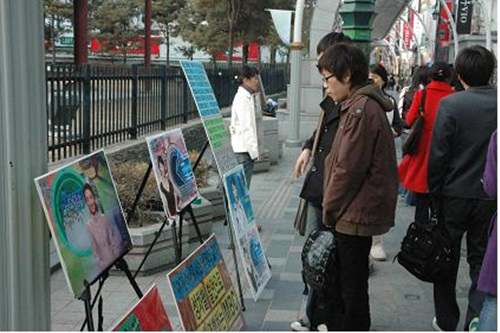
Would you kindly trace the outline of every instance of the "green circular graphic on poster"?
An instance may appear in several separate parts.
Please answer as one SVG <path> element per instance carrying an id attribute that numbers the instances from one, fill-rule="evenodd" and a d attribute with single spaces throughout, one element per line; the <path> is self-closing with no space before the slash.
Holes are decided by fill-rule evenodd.
<path id="1" fill-rule="evenodd" d="M 52 186 L 52 209 L 54 217 L 54 222 L 62 243 L 74 254 L 80 257 L 85 257 L 91 255 L 92 251 L 87 229 L 87 222 L 90 218 L 90 214 L 87 208 L 81 187 L 85 184 L 83 176 L 71 169 L 64 169 L 57 173 Z"/>

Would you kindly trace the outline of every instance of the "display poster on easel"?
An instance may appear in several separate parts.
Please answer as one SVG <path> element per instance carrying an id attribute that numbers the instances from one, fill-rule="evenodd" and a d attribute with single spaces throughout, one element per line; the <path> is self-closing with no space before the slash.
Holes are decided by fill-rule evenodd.
<path id="1" fill-rule="evenodd" d="M 170 223 L 179 212 L 198 197 L 198 191 L 194 174 L 190 163 L 189 156 L 182 133 L 180 128 L 157 135 L 148 137 L 146 139 L 154 172 L 164 209 Z"/>
<path id="2" fill-rule="evenodd" d="M 236 158 L 231 145 L 229 134 L 225 128 L 223 118 L 221 112 L 205 70 L 201 62 L 185 61 L 180 62 L 202 121 L 209 142 L 214 156 L 219 173 L 221 176 L 226 172 L 238 165 Z"/>
<path id="3" fill-rule="evenodd" d="M 75 298 L 79 297 L 85 289 L 85 281 L 91 284 L 105 271 L 130 250 L 132 244 L 128 228 L 110 171 L 108 161 L 102 149 L 90 155 L 81 158 L 69 164 L 35 179 L 35 183 L 68 285 Z"/>
<path id="4" fill-rule="evenodd" d="M 224 175 L 224 185 L 228 200 L 228 207 L 238 249 L 243 262 L 244 270 L 249 282 L 254 300 L 258 299 L 272 275 L 270 268 L 264 253 L 257 227 L 247 186 L 243 167 L 240 165 Z"/>
<path id="5" fill-rule="evenodd" d="M 155 283 L 149 290 L 127 313 L 115 326 L 114 324 L 112 331 L 173 331 L 172 327 L 159 293 Z"/>
<path id="6" fill-rule="evenodd" d="M 242 313 L 241 305 L 223 258 L 216 237 L 213 235 L 179 265 L 172 270 L 167 276 L 173 294 L 184 331 L 242 331 L 245 327 L 245 322 Z"/>

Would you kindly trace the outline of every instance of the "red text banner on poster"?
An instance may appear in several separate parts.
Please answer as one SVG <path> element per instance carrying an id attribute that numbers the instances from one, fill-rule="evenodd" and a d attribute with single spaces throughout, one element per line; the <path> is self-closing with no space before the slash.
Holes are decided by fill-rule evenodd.
<path id="1" fill-rule="evenodd" d="M 213 235 L 187 258 L 167 275 L 184 330 L 189 331 L 238 331 L 244 329 L 245 325 L 239 300 L 232 283 L 218 244 L 214 235 Z"/>
<path id="2" fill-rule="evenodd" d="M 114 327 L 111 331 L 172 331 L 172 327 L 156 285 L 153 285 L 147 293 L 142 298 Z"/>

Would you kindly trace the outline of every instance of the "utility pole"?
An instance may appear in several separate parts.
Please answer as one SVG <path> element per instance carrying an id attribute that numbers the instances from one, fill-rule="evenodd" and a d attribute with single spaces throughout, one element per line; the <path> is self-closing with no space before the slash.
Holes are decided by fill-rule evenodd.
<path id="1" fill-rule="evenodd" d="M 73 2 L 74 30 L 74 59 L 75 65 L 82 65 L 88 63 L 88 0 L 77 0 Z"/>
<path id="2" fill-rule="evenodd" d="M 145 50 L 144 65 L 148 71 L 151 67 L 151 14 L 152 16 L 151 0 L 145 0 L 145 30 L 144 28 L 145 36 L 145 42 L 144 44 Z"/>
<path id="3" fill-rule="evenodd" d="M 45 104 L 44 37 L 43 0 L 0 0 L 0 207 L 0 331 L 50 331 L 50 301 L 49 238 L 48 227 L 43 215 L 34 182 L 34 178 L 47 172 L 47 122 Z"/>

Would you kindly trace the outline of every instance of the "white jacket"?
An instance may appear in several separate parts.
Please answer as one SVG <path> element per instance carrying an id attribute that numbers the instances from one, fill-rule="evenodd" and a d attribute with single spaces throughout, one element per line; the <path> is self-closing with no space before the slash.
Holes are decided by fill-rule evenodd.
<path id="1" fill-rule="evenodd" d="M 248 153 L 252 159 L 259 158 L 257 130 L 256 123 L 255 102 L 252 94 L 242 86 L 240 86 L 234 98 L 231 110 L 231 126 L 230 124 L 231 141 L 232 147 L 235 153 Z"/>

